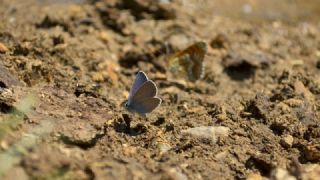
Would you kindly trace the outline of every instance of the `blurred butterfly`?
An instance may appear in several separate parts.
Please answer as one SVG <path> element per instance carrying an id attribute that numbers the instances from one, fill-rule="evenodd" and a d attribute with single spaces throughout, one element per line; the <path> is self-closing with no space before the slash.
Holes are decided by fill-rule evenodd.
<path id="1" fill-rule="evenodd" d="M 162 100 L 158 97 L 157 98 L 158 90 L 155 83 L 151 80 L 149 80 L 145 73 L 143 71 L 139 71 L 136 76 L 136 78 L 131 88 L 128 100 L 125 104 L 125 107 L 131 112 L 136 112 L 144 117 L 146 113 L 150 113 L 151 112 L 161 104 Z"/>
<path id="2" fill-rule="evenodd" d="M 208 48 L 207 43 L 206 43 L 202 41 L 195 43 L 184 50 L 177 53 L 167 59 L 168 65 L 171 72 L 176 75 L 180 75 L 187 78 L 188 79 L 193 82 L 204 77 L 204 58 Z"/>

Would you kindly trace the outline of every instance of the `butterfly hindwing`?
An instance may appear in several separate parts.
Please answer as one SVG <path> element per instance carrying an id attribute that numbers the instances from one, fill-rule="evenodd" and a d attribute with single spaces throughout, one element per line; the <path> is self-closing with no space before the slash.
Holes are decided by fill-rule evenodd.
<path id="1" fill-rule="evenodd" d="M 157 94 L 157 89 L 156 85 L 153 81 L 149 80 L 148 80 L 141 86 L 133 96 L 132 98 L 132 102 L 134 103 L 138 103 L 144 100 L 145 99 L 152 97 L 155 97 Z"/>
<path id="2" fill-rule="evenodd" d="M 135 108 L 135 111 L 138 112 L 138 113 L 143 115 L 152 111 L 156 108 L 161 104 L 161 99 L 157 97 L 150 97 L 152 98 L 147 98 L 140 102 L 135 102 L 132 104 Z"/>

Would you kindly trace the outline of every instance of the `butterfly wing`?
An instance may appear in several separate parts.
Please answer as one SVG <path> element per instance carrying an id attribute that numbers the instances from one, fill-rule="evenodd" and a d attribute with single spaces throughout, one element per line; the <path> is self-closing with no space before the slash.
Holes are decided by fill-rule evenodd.
<path id="1" fill-rule="evenodd" d="M 194 81 L 195 81 L 202 78 L 204 74 L 204 65 L 203 61 L 208 48 L 206 43 L 201 41 L 190 46 L 184 50 L 177 53 L 172 57 L 169 60 L 169 67 L 172 72 L 177 74 L 178 73 L 182 75 L 187 76 L 189 80 Z"/>
<path id="2" fill-rule="evenodd" d="M 145 99 L 151 98 L 156 96 L 158 91 L 156 85 L 153 81 L 149 80 L 148 79 L 137 91 L 134 95 L 133 94 L 132 101 L 133 103 L 137 103 L 141 102 Z"/>
<path id="3" fill-rule="evenodd" d="M 157 97 L 156 98 L 157 94 L 158 91 L 156 85 L 153 81 L 149 80 L 143 84 L 137 91 L 134 95 L 131 102 L 128 106 L 129 109 L 139 113 L 139 114 L 143 115 L 150 112 L 160 105 L 161 101 L 161 99 Z"/>
<path id="4" fill-rule="evenodd" d="M 148 81 L 148 77 L 146 75 L 143 71 L 139 71 L 136 76 L 136 78 L 131 88 L 128 100 L 128 104 L 129 103 L 131 102 L 133 97 L 139 89 L 144 83 Z"/>
<path id="5" fill-rule="evenodd" d="M 203 63 L 205 55 L 207 52 L 207 44 L 204 42 L 198 42 L 186 49 L 186 51 L 190 56 L 190 65 L 188 69 L 188 74 L 189 80 L 194 81 L 203 78 L 204 74 L 204 63 Z"/>
<path id="6" fill-rule="evenodd" d="M 160 98 L 156 97 L 150 97 L 152 98 L 147 98 L 142 101 L 135 103 L 135 102 L 131 105 L 133 106 L 135 111 L 140 114 L 143 115 L 147 113 L 149 113 L 151 112 L 161 104 L 162 100 Z"/>
<path id="7" fill-rule="evenodd" d="M 189 54 L 177 54 L 173 56 L 168 60 L 168 62 L 169 68 L 172 73 L 183 76 L 186 76 L 187 74 L 185 69 L 189 68 L 190 58 Z"/>

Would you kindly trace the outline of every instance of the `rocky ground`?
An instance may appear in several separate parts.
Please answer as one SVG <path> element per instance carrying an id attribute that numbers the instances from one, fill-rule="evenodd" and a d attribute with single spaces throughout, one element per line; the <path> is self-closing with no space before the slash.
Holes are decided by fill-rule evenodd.
<path id="1" fill-rule="evenodd" d="M 173 179 L 181 180 L 194 179 L 317 179 L 320 175 L 320 46 L 320 1 L 279 1 L 241 0 L 237 1 L 209 0 L 68 0 L 27 0 L 0 0 L 0 174 L 5 179 Z M 163 62 L 165 58 L 199 40 L 207 41 L 209 48 L 205 60 L 205 77 L 194 83 L 182 78 L 174 80 Z M 143 70 L 159 86 L 159 96 L 163 101 L 160 107 L 145 118 L 127 112 L 121 105 L 126 99 L 134 77 L 139 70 Z"/>

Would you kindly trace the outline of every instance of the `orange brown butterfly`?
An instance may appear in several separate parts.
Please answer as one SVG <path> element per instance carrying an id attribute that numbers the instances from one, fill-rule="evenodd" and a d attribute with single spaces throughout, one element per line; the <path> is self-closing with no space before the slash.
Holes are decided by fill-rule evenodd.
<path id="1" fill-rule="evenodd" d="M 203 78 L 204 74 L 204 58 L 207 52 L 208 48 L 207 43 L 201 41 L 195 43 L 183 50 L 176 53 L 172 56 L 167 59 L 167 62 L 170 70 L 173 74 L 185 77 L 191 81 L 193 82 Z"/>

